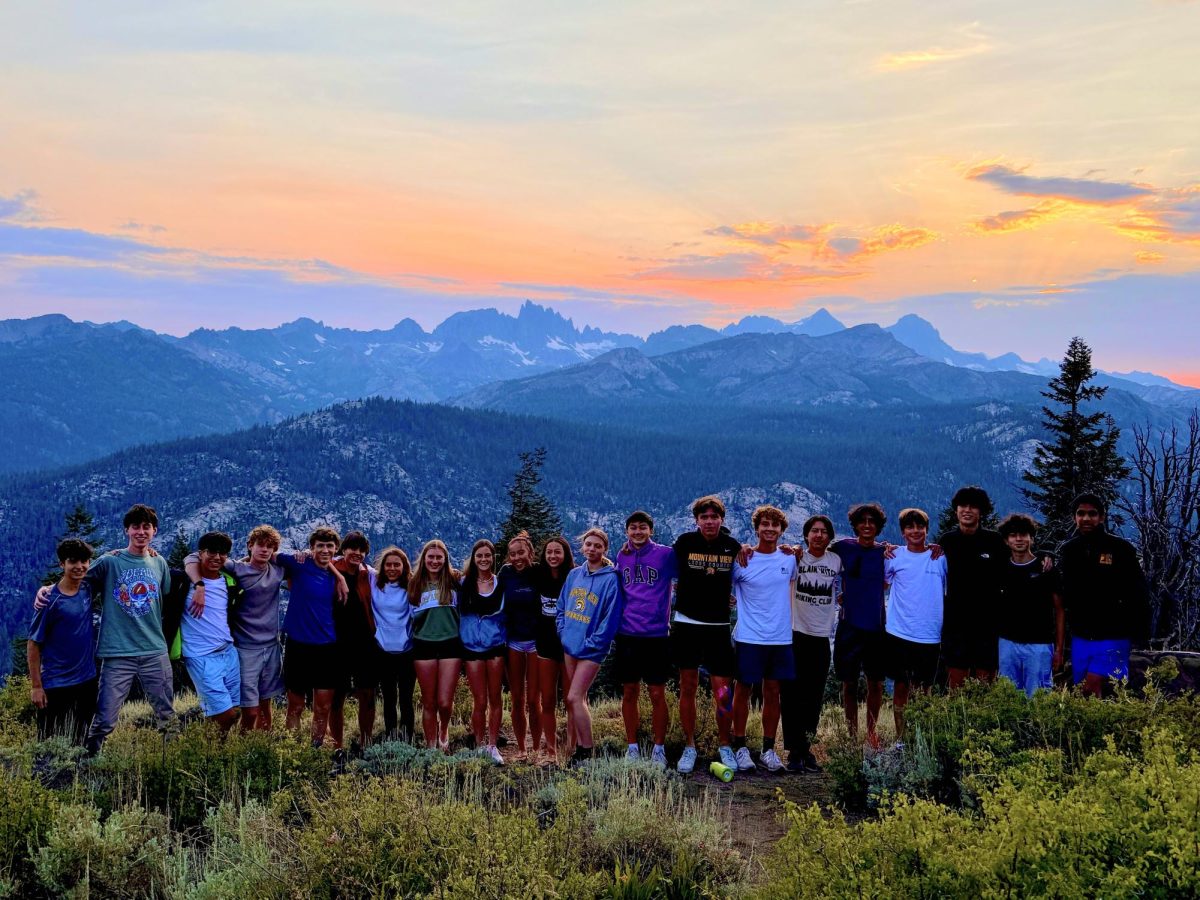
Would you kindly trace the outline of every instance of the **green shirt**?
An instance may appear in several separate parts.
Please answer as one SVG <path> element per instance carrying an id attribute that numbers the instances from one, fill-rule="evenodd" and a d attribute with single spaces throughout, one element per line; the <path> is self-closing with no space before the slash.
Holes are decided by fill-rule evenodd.
<path id="1" fill-rule="evenodd" d="M 103 556 L 93 563 L 86 576 L 101 610 L 101 621 L 97 655 L 102 658 L 144 656 L 168 652 L 162 629 L 163 600 L 170 587 L 170 572 L 164 557 L 136 556 L 122 550 L 119 554 Z"/>
<path id="2" fill-rule="evenodd" d="M 413 614 L 413 638 L 424 641 L 445 641 L 459 637 L 459 613 L 457 609 L 457 593 L 453 596 L 451 604 L 441 606 L 436 588 L 430 587 L 423 592 Z"/>

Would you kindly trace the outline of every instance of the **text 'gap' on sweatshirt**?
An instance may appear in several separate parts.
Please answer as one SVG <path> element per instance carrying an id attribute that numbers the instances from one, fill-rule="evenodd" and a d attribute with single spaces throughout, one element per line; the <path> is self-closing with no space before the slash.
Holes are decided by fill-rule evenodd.
<path id="1" fill-rule="evenodd" d="M 641 637 L 667 637 L 669 630 L 672 580 L 677 576 L 676 554 L 672 548 L 649 541 L 637 550 L 627 543 L 617 555 L 616 566 L 623 595 L 622 612 L 618 634 Z"/>

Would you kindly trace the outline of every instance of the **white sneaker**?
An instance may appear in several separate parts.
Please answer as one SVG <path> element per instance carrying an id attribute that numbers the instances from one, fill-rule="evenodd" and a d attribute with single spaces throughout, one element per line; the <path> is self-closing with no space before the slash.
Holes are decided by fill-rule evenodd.
<path id="1" fill-rule="evenodd" d="M 732 748 L 728 745 L 724 745 L 719 748 L 719 758 L 721 763 L 729 768 L 733 769 L 737 769 L 737 761 Z"/>
<path id="2" fill-rule="evenodd" d="M 504 760 L 498 748 L 494 745 L 489 745 L 486 749 L 487 754 L 496 765 L 504 765 Z"/>
<path id="3" fill-rule="evenodd" d="M 738 749 L 735 755 L 737 771 L 753 771 L 756 767 L 752 759 L 748 748 L 743 746 Z"/>
<path id="4" fill-rule="evenodd" d="M 664 770 L 667 768 L 668 764 L 664 746 L 659 745 L 654 745 L 652 752 L 651 762 L 655 765 Z"/>
<path id="5" fill-rule="evenodd" d="M 625 758 L 628 760 L 639 760 L 641 759 L 639 747 L 636 745 L 628 745 Z"/>
<path id="6" fill-rule="evenodd" d="M 682 755 L 677 764 L 677 771 L 682 774 L 691 774 L 694 770 L 697 757 L 696 747 L 684 747 Z"/>
<path id="7" fill-rule="evenodd" d="M 760 753 L 760 761 L 769 771 L 774 772 L 781 770 L 784 764 L 773 748 Z"/>

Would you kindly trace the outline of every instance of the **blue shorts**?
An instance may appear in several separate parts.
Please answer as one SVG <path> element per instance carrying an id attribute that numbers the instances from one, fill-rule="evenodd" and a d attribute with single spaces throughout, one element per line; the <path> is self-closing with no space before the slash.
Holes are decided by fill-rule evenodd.
<path id="1" fill-rule="evenodd" d="M 529 654 L 536 653 L 537 648 L 536 644 L 536 640 L 528 640 L 522 641 L 509 639 L 507 643 L 508 649 L 519 652 Z"/>
<path id="2" fill-rule="evenodd" d="M 795 678 L 795 667 L 794 656 L 791 644 L 770 645 L 735 642 L 737 681 L 748 685 L 767 680 L 789 680 Z"/>
<path id="3" fill-rule="evenodd" d="M 257 707 L 261 701 L 273 699 L 285 693 L 282 672 L 282 654 L 280 645 L 278 641 L 262 646 L 237 648 L 240 665 L 240 680 L 241 684 L 240 701 L 243 708 Z"/>
<path id="4" fill-rule="evenodd" d="M 210 717 L 218 715 L 238 706 L 240 702 L 240 663 L 236 648 L 231 642 L 223 648 L 201 656 L 184 658 L 185 666 L 195 686 L 205 716 Z"/>
<path id="5" fill-rule="evenodd" d="M 1071 662 L 1075 684 L 1081 683 L 1088 674 L 1092 674 L 1120 679 L 1128 677 L 1131 641 L 1127 639 L 1091 640 L 1075 637 L 1071 643 Z"/>

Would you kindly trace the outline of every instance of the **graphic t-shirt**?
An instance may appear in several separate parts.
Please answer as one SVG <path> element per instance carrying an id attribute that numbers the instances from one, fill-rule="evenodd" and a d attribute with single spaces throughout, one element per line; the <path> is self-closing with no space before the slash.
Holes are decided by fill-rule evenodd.
<path id="1" fill-rule="evenodd" d="M 163 600 L 170 587 L 170 573 L 164 556 L 135 556 L 124 550 L 116 554 L 102 556 L 92 564 L 85 578 L 95 596 L 99 596 L 102 613 L 97 653 L 100 658 L 142 656 L 168 652 L 162 629 Z"/>
<path id="2" fill-rule="evenodd" d="M 622 618 L 617 632 L 622 635 L 644 637 L 667 637 L 669 630 L 672 581 L 676 576 L 676 556 L 672 548 L 649 541 L 639 549 L 621 549 L 616 560 L 616 568 L 621 581 L 623 595 Z"/>
<path id="3" fill-rule="evenodd" d="M 792 630 L 813 636 L 827 637 L 833 634 L 836 626 L 838 608 L 835 602 L 836 583 L 841 570 L 841 561 L 837 554 L 827 550 L 821 557 L 814 556 L 807 551 L 796 557 L 797 577 L 792 597 Z"/>
<path id="4" fill-rule="evenodd" d="M 195 658 L 220 650 L 233 640 L 228 623 L 228 591 L 224 576 L 213 579 L 204 578 L 204 608 L 199 618 L 193 616 L 189 610 L 195 589 L 190 588 L 180 624 L 182 649 L 182 657 Z"/>
<path id="5" fill-rule="evenodd" d="M 890 587 L 886 617 L 886 631 L 890 634 L 916 643 L 935 644 L 941 641 L 947 573 L 945 556 L 933 561 L 931 549 L 916 554 L 905 547 L 897 547 L 893 558 L 885 560 L 885 577 Z"/>
<path id="6" fill-rule="evenodd" d="M 43 689 L 68 687 L 89 681 L 97 675 L 94 656 L 95 636 L 92 614 L 92 592 L 87 582 L 83 582 L 75 595 L 62 594 L 57 584 L 52 585 L 47 605 L 34 611 L 28 638 L 41 646 L 41 673 Z"/>
<path id="7" fill-rule="evenodd" d="M 732 593 L 732 572 L 741 544 L 722 528 L 713 542 L 707 541 L 699 530 L 682 534 L 674 543 L 677 569 L 677 580 L 675 606 L 676 621 L 728 626 L 730 619 L 729 599 Z"/>
<path id="8" fill-rule="evenodd" d="M 737 620 L 733 635 L 737 642 L 767 645 L 790 645 L 792 641 L 791 581 L 796 577 L 796 558 L 777 550 L 771 553 L 755 552 L 745 566 L 735 563 L 733 571 L 733 589 L 737 602 Z"/>

